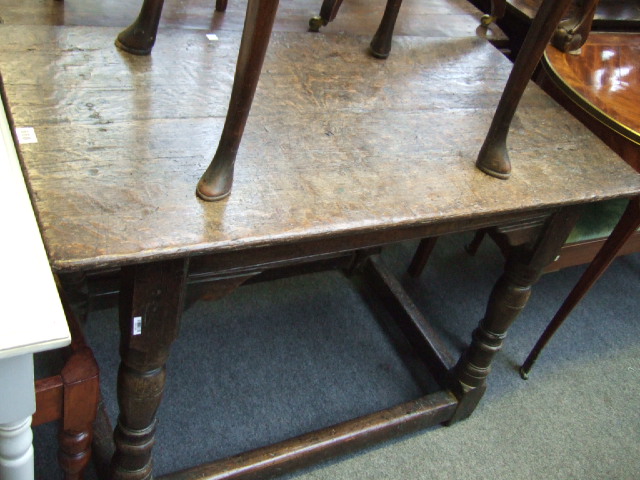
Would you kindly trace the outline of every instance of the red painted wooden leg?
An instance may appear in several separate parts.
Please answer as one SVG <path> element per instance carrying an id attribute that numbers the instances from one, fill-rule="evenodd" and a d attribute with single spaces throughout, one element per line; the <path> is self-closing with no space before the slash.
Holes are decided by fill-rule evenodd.
<path id="1" fill-rule="evenodd" d="M 172 342 L 177 337 L 183 302 L 187 267 L 187 260 L 174 260 L 127 267 L 123 268 L 120 296 L 121 362 L 118 378 L 118 399 L 120 414 L 114 434 L 115 450 L 111 465 L 110 480 L 148 480 L 152 478 L 152 448 L 155 440 L 156 412 L 160 404 L 165 383 L 165 365 Z"/>
<path id="2" fill-rule="evenodd" d="M 91 444 L 93 436 L 93 424 L 96 417 L 99 394 L 99 372 L 97 364 L 90 349 L 86 347 L 74 352 L 65 364 L 61 376 L 64 385 L 63 392 L 63 409 L 62 422 L 59 435 L 59 449 L 58 458 L 65 480 L 81 480 L 85 469 L 91 457 Z"/>
<path id="3" fill-rule="evenodd" d="M 220 141 L 217 150 L 211 163 L 199 181 L 196 192 L 201 199 L 211 201 L 222 199 L 230 193 L 233 179 L 234 164 L 242 136 L 251 107 L 270 37 L 278 5 L 278 0 L 249 0 L 231 97 L 228 111 Z"/>
<path id="4" fill-rule="evenodd" d="M 561 306 L 535 345 L 520 369 L 520 374 L 523 379 L 527 379 L 531 369 L 540 353 L 573 309 L 580 301 L 611 264 L 620 249 L 637 229 L 640 225 L 640 197 L 635 197 L 630 202 L 618 223 L 605 243 L 589 265 Z"/>
<path id="5" fill-rule="evenodd" d="M 155 42 L 157 32 L 162 10 L 164 0 L 144 0 L 141 10 L 135 22 L 119 34 L 115 42 L 117 47 L 129 53 L 137 55 L 146 55 L 150 53 Z"/>
<path id="6" fill-rule="evenodd" d="M 476 166 L 481 170 L 489 175 L 502 179 L 507 179 L 511 172 L 511 166 L 506 145 L 506 141 L 510 126 L 518 104 L 531 77 L 564 12 L 572 0 L 544 0 L 527 34 L 506 85 L 484 142 L 477 158 Z"/>
<path id="7" fill-rule="evenodd" d="M 379 27 L 370 44 L 370 50 L 372 55 L 377 58 L 383 59 L 387 58 L 390 52 L 393 33 L 396 21 L 402 2 L 402 0 L 388 0 L 386 4 L 385 11 Z"/>

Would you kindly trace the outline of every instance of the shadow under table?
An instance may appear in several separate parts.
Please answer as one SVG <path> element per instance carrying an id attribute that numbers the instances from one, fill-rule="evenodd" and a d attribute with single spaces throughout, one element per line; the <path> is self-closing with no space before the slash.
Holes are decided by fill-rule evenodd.
<path id="1" fill-rule="evenodd" d="M 249 281 L 313 269 L 338 268 L 363 278 L 384 303 L 419 356 L 427 363 L 441 389 L 411 401 L 248 453 L 170 475 L 164 478 L 252 478 L 274 474 L 402 433 L 436 424 L 451 424 L 471 414 L 485 390 L 491 362 L 544 266 L 552 261 L 584 204 L 639 194 L 640 176 L 533 84 L 526 89 L 508 138 L 514 174 L 506 181 L 489 177 L 475 168 L 475 160 L 512 65 L 487 42 L 477 38 L 397 38 L 393 56 L 383 64 L 365 54 L 368 37 L 274 33 L 239 154 L 232 195 L 217 203 L 198 201 L 193 188 L 212 154 L 224 121 L 240 36 L 226 31 L 215 44 L 198 31 L 164 31 L 170 40 L 157 45 L 151 57 L 131 57 L 117 51 L 112 44 L 116 28 L 6 26 L 0 31 L 2 76 L 14 127 L 33 127 L 38 142 L 20 144 L 19 151 L 52 267 L 80 290 L 84 276 L 119 271 L 121 348 L 118 393 L 120 408 L 111 478 L 144 479 L 152 477 L 152 447 L 170 347 L 177 334 L 187 285 L 216 299 Z M 487 310 L 460 359 L 453 358 L 377 255 L 378 249 L 388 243 L 493 227 L 514 249 L 489 299 Z"/>

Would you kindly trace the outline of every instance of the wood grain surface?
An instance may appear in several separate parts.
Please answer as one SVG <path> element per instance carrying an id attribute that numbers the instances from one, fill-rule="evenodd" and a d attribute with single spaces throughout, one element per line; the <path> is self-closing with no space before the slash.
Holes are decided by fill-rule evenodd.
<path id="1" fill-rule="evenodd" d="M 608 117 L 610 126 L 621 134 L 631 138 L 640 143 L 640 74 L 638 67 L 640 56 L 640 33 L 615 33 L 593 32 L 583 47 L 580 55 L 566 55 L 551 48 L 547 49 L 546 55 L 548 64 L 556 76 L 579 96 L 578 100 L 586 110 L 596 110 Z"/>
<path id="2" fill-rule="evenodd" d="M 20 147 L 52 266 L 58 271 L 103 267 L 190 254 L 219 252 L 387 229 L 487 218 L 631 194 L 640 191 L 640 178 L 586 129 L 533 85 L 528 89 L 516 115 L 509 141 L 514 171 L 510 181 L 493 180 L 473 167 L 511 65 L 500 53 L 470 30 L 467 37 L 397 37 L 393 57 L 381 62 L 365 54 L 369 38 L 338 34 L 277 33 L 272 40 L 236 167 L 235 185 L 229 199 L 208 205 L 194 197 L 195 184 L 215 150 L 228 101 L 239 38 L 237 32 L 218 32 L 219 41 L 210 42 L 202 31 L 165 29 L 151 56 L 139 58 L 119 52 L 112 45 L 118 28 L 88 27 L 27 27 L 7 25 L 0 30 L 2 75 L 16 127 L 33 126 L 40 142 Z"/>
<path id="3" fill-rule="evenodd" d="M 640 0 L 600 0 L 594 19 L 596 28 L 624 23 L 628 24 L 632 23 L 640 27 Z M 543 0 L 508 0 L 508 4 L 512 6 L 514 11 L 517 11 L 530 19 L 534 16 L 542 1 Z"/>

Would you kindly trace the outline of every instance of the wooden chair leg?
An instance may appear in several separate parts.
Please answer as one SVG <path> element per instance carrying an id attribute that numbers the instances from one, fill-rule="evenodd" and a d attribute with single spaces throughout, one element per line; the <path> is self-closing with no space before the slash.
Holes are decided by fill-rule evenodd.
<path id="1" fill-rule="evenodd" d="M 226 0 L 216 0 L 216 8 L 215 6 L 216 11 L 221 12 L 225 12 L 226 10 L 228 1 Z"/>
<path id="2" fill-rule="evenodd" d="M 64 385 L 63 415 L 59 436 L 59 452 L 58 459 L 65 476 L 65 480 L 81 480 L 85 469 L 91 457 L 91 445 L 93 434 L 93 424 L 96 417 L 97 407 L 99 400 L 99 376 L 97 364 L 91 351 L 87 346 L 75 352 L 67 361 L 61 375 Z"/>
<path id="3" fill-rule="evenodd" d="M 312 17 L 309 21 L 309 30 L 313 32 L 318 32 L 321 27 L 325 26 L 329 23 L 334 20 L 337 14 L 342 3 L 342 0 L 324 0 L 319 15 Z"/>
<path id="4" fill-rule="evenodd" d="M 618 251 L 638 228 L 640 224 L 640 197 L 634 197 L 629 204 L 615 228 L 599 252 L 587 268 L 549 324 L 533 348 L 520 370 L 521 378 L 527 379 L 531 369 L 542 350 L 574 308 L 606 270 L 615 258 Z"/>
<path id="5" fill-rule="evenodd" d="M 488 27 L 492 23 L 504 17 L 506 11 L 506 7 L 507 3 L 506 0 L 491 0 L 491 9 L 490 14 L 483 15 L 481 18 L 481 26 Z"/>
<path id="6" fill-rule="evenodd" d="M 478 156 L 476 166 L 482 171 L 497 178 L 506 179 L 510 176 L 511 168 L 506 143 L 509 128 L 519 102 L 530 79 L 543 53 L 571 0 L 544 0 L 527 34 L 506 85 L 484 142 Z"/>
<path id="7" fill-rule="evenodd" d="M 135 22 L 120 33 L 117 37 L 115 43 L 117 47 L 129 53 L 137 55 L 146 55 L 150 53 L 155 42 L 156 37 L 164 0 L 144 0 L 139 14 Z"/>
<path id="8" fill-rule="evenodd" d="M 374 57 L 383 59 L 387 58 L 390 52 L 393 33 L 398 14 L 403 0 L 388 0 L 386 4 L 385 11 L 379 27 L 370 44 L 370 51 Z"/>
<path id="9" fill-rule="evenodd" d="M 484 228 L 479 230 L 477 230 L 473 238 L 470 243 L 465 246 L 465 250 L 469 255 L 474 256 L 477 252 L 487 232 Z"/>
<path id="10" fill-rule="evenodd" d="M 579 0 L 576 7 L 569 18 L 562 21 L 556 30 L 551 40 L 553 46 L 563 52 L 579 52 L 581 48 L 586 42 L 591 29 L 596 10 L 599 0 Z"/>
<path id="11" fill-rule="evenodd" d="M 248 0 L 247 11 L 229 107 L 223 130 L 217 150 L 211 163 L 199 181 L 196 191 L 200 198 L 207 201 L 214 201 L 226 197 L 230 192 L 232 184 L 235 160 L 242 136 L 251 107 L 270 37 L 278 5 L 278 0 Z"/>
<path id="12" fill-rule="evenodd" d="M 429 237 L 421 240 L 417 248 L 413 258 L 407 271 L 410 276 L 417 277 L 421 275 L 436 244 L 438 237 Z"/>

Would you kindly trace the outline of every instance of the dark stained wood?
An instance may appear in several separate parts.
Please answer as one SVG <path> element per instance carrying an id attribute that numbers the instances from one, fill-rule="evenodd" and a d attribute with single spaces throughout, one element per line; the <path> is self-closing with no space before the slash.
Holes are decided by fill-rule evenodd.
<path id="1" fill-rule="evenodd" d="M 511 174 L 511 163 L 507 147 L 507 138 L 513 117 L 526 87 L 533 74 L 536 67 L 563 14 L 571 0 L 544 0 L 532 23 L 523 43 L 522 48 L 515 62 L 494 116 L 490 127 L 477 159 L 476 166 L 487 174 L 500 179 L 507 179 Z"/>
<path id="2" fill-rule="evenodd" d="M 606 270 L 619 253 L 620 249 L 637 230 L 640 226 L 640 197 L 636 197 L 630 201 L 621 219 L 601 249 L 582 275 L 538 340 L 520 369 L 520 373 L 523 379 L 528 378 L 530 371 L 542 350 L 546 345 L 574 308 Z"/>
<path id="3" fill-rule="evenodd" d="M 449 372 L 456 362 L 436 332 L 424 318 L 394 275 L 389 271 L 378 256 L 370 256 L 363 268 L 365 280 L 376 293 L 391 313 L 395 321 L 403 331 L 405 336 L 420 356 L 425 360 L 437 381 L 441 383 L 444 389 L 449 384 Z"/>
<path id="4" fill-rule="evenodd" d="M 486 380 L 491 368 L 492 361 L 497 352 L 501 349 L 509 327 L 517 317 L 528 301 L 532 285 L 539 279 L 544 267 L 550 263 L 557 254 L 578 219 L 579 207 L 572 207 L 560 211 L 549 218 L 544 227 L 546 231 L 541 235 L 532 235 L 529 241 L 523 243 L 518 239 L 506 263 L 503 275 L 499 278 L 492 291 L 485 315 L 472 335 L 472 342 L 465 350 L 453 370 L 453 388 L 461 401 L 450 423 L 454 423 L 469 416 L 486 390 Z M 510 234 L 507 230 L 504 234 L 509 240 Z"/>
<path id="5" fill-rule="evenodd" d="M 589 241 L 567 244 L 563 247 L 557 260 L 556 260 L 545 269 L 545 273 L 548 273 L 572 266 L 585 264 L 591 262 L 606 242 L 606 238 Z M 629 239 L 617 252 L 617 256 L 623 256 L 640 251 L 640 232 L 635 232 Z"/>
<path id="6" fill-rule="evenodd" d="M 319 35 L 286 32 L 292 20 L 315 13 L 295 11 L 303 2 L 284 5 L 273 29 L 283 31 L 272 38 L 238 157 L 233 194 L 218 203 L 204 203 L 194 196 L 194 185 L 207 164 L 223 125 L 234 75 L 245 3 L 232 1 L 224 16 L 212 14 L 212 3 L 195 2 L 188 12 L 168 0 L 152 56 L 135 58 L 113 48 L 113 37 L 135 14 L 130 5 L 125 23 L 106 27 L 41 27 L 9 21 L 0 31 L 0 62 L 15 126 L 35 126 L 39 141 L 19 148 L 52 266 L 59 272 L 99 273 L 121 270 L 121 368 L 119 378 L 120 417 L 116 431 L 116 450 L 111 478 L 143 479 L 151 477 L 155 416 L 164 385 L 164 365 L 177 330 L 187 276 L 221 280 L 217 288 L 231 289 L 257 272 L 329 258 L 398 241 L 499 225 L 518 241 L 541 242 L 549 256 L 561 226 L 544 231 L 525 227 L 579 204 L 639 194 L 640 179 L 588 131 L 532 85 L 526 89 L 509 138 L 515 173 L 507 183 L 490 178 L 475 169 L 474 161 L 512 65 L 476 34 L 479 13 L 466 2 L 406 0 L 395 31 L 394 55 L 383 63 L 366 56 L 367 40 L 382 12 L 373 12 L 370 2 L 344 2 L 340 16 Z M 457 420 L 470 414 L 480 398 L 485 384 L 463 387 L 463 373 L 457 373 L 456 400 L 448 390 L 343 425 L 268 448 L 192 470 L 184 478 L 248 477 L 271 474 L 422 426 Z M 47 18 L 30 22 L 70 22 L 82 10 L 87 26 L 111 22 L 116 14 L 96 15 L 96 4 L 90 0 L 66 7 L 64 18 Z M 490 340 L 476 338 L 459 371 L 468 372 L 487 363 L 475 356 Z M 136 315 L 144 318 L 142 335 L 132 335 L 130 323 Z M 520 266 L 540 268 L 541 257 L 512 260 Z M 506 305 L 512 291 L 495 293 L 491 305 Z M 44 7 L 27 0 L 5 14 Z M 487 321 L 505 329 L 515 316 L 497 319 Z M 204 34 L 215 30 L 220 40 L 212 43 Z"/>
<path id="7" fill-rule="evenodd" d="M 120 413 L 114 434 L 115 452 L 111 465 L 110 480 L 152 478 L 152 459 L 151 454 L 157 422 L 156 412 L 161 400 L 166 377 L 165 366 L 171 344 L 177 336 L 183 305 L 188 260 L 180 259 L 126 267 L 123 269 L 120 296 L 121 363 L 118 374 L 118 399 Z"/>
<path id="8" fill-rule="evenodd" d="M 429 237 L 421 240 L 419 245 L 407 271 L 410 276 L 414 277 L 418 277 L 424 269 L 433 250 L 437 242 L 437 237 Z"/>
<path id="9" fill-rule="evenodd" d="M 456 405 L 455 399 L 450 393 L 438 392 L 376 413 L 358 418 L 273 445 L 219 461 L 163 476 L 161 480 L 245 480 L 271 477 L 319 460 L 346 453 L 384 439 L 391 438 L 423 428 L 439 424 L 449 418 Z"/>
<path id="10" fill-rule="evenodd" d="M 388 0 L 385 9 L 381 22 L 370 44 L 370 49 L 373 56 L 377 58 L 384 59 L 388 57 L 391 49 L 392 39 L 396 21 L 400 8 L 402 4 L 402 0 Z"/>
<path id="11" fill-rule="evenodd" d="M 278 0 L 249 0 L 247 8 L 245 27 L 244 27 L 227 116 L 216 152 L 211 162 L 197 184 L 196 190 L 199 197 L 207 201 L 215 201 L 220 200 L 230 194 L 232 185 L 235 161 L 250 111 L 269 41 L 278 5 Z"/>
<path id="12" fill-rule="evenodd" d="M 568 198 L 577 203 L 633 194 L 637 179 L 622 168 L 616 156 L 532 85 L 525 94 L 510 139 L 511 154 L 517 158 L 517 173 L 509 182 L 497 182 L 476 171 L 472 164 L 510 68 L 508 60 L 481 39 L 397 38 L 396 58 L 384 65 L 362 54 L 367 39 L 342 36 L 283 34 L 274 36 L 236 167 L 234 193 L 223 202 L 204 204 L 194 196 L 194 187 L 222 127 L 224 111 L 231 82 L 238 36 L 213 44 L 196 31 L 170 31 L 171 44 L 157 44 L 152 57 L 130 57 L 117 53 L 110 41 L 115 29 L 69 27 L 65 29 L 4 26 L 0 33 L 5 46 L 0 54 L 7 93 L 16 126 L 34 126 L 40 142 L 20 146 L 53 268 L 59 271 L 102 268 L 158 258 L 282 247 L 303 241 L 338 245 L 343 233 L 362 235 L 364 247 L 368 236 L 383 244 L 386 232 L 405 230 L 390 241 L 427 236 L 430 229 L 444 232 L 490 225 L 498 216 L 520 215 L 561 204 Z M 158 92 L 172 84 L 184 94 L 171 104 Z M 216 75 L 212 77 L 200 62 L 209 63 L 215 54 Z M 305 72 L 295 66 L 304 57 Z M 177 64 L 172 60 L 179 52 L 183 60 Z M 570 192 L 564 179 L 573 178 Z M 25 68 L 35 71 L 25 78 Z"/>

